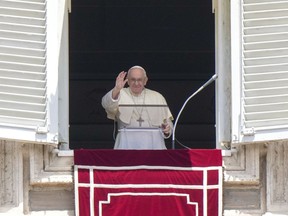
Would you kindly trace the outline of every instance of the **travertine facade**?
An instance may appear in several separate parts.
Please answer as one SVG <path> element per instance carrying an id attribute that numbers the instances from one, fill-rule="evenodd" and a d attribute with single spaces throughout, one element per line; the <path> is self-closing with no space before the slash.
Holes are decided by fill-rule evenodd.
<path id="1" fill-rule="evenodd" d="M 0 209 L 0 215 L 20 215 L 34 213 L 31 215 L 47 215 L 47 212 L 51 211 L 51 215 L 74 215 L 74 207 L 73 174 L 72 169 L 73 161 L 73 157 L 65 156 L 61 157 L 57 156 L 58 151 L 55 151 L 55 147 L 35 144 L 24 144 L 7 141 L 2 141 L 0 145 L 1 152 L 0 155 L 0 171 L 1 187 L 0 192 L 1 196 Z"/>
<path id="2" fill-rule="evenodd" d="M 2 141 L 0 145 L 0 162 L 1 170 L 0 174 L 1 186 L 0 195 L 1 193 L 0 215 L 20 215 L 24 214 L 41 215 L 65 215 L 69 216 L 74 215 L 73 166 L 73 156 L 57 156 L 59 152 L 52 147 L 34 144 L 24 144 L 7 141 Z M 240 145 L 236 147 L 231 156 L 223 157 L 223 163 L 225 168 L 224 177 L 224 204 L 223 202 L 224 215 L 258 215 L 287 215 L 288 209 L 287 187 L 288 177 L 287 165 L 288 161 L 288 142 L 273 142 L 271 143 Z"/>
<path id="3" fill-rule="evenodd" d="M 287 215 L 288 210 L 287 189 L 287 152 L 288 142 L 270 142 L 272 143 L 254 144 L 243 145 L 235 148 L 236 152 L 230 157 L 224 157 L 225 172 L 224 177 L 224 205 L 225 215 L 236 215 L 240 214 L 255 215 L 279 215 Z"/>

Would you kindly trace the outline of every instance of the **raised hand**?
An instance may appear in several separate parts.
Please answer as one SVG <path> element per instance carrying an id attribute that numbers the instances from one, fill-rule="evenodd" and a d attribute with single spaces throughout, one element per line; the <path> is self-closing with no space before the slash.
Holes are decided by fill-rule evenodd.
<path id="1" fill-rule="evenodd" d="M 127 72 L 123 71 L 119 73 L 117 77 L 115 82 L 115 86 L 112 92 L 112 97 L 113 99 L 117 99 L 122 88 L 124 87 L 128 80 L 126 77 L 125 79 Z"/>

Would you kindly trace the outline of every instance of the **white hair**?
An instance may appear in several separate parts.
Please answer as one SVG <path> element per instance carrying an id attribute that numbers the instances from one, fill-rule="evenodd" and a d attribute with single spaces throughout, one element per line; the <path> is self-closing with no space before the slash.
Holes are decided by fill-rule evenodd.
<path id="1" fill-rule="evenodd" d="M 131 67 L 128 71 L 127 77 L 128 75 L 129 77 L 130 72 L 134 69 L 139 69 L 143 71 L 144 77 L 148 77 L 147 76 L 145 69 L 143 67 L 139 66 L 136 65 L 136 66 Z"/>

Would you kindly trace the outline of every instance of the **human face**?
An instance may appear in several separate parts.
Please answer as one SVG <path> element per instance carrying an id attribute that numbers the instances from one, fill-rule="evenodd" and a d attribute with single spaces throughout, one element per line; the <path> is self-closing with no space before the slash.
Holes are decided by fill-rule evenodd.
<path id="1" fill-rule="evenodd" d="M 135 95 L 140 95 L 143 90 L 147 82 L 148 78 L 146 77 L 145 76 L 143 70 L 136 68 L 131 70 L 128 76 L 128 84 L 132 93 Z"/>

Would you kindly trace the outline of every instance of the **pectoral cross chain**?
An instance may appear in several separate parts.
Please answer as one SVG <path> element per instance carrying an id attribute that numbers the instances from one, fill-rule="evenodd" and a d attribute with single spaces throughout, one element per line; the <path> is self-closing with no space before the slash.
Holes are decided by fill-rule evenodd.
<path id="1" fill-rule="evenodd" d="M 142 125 L 142 122 L 144 122 L 144 119 L 141 118 L 141 115 L 137 121 L 139 122 L 139 127 L 143 126 Z"/>

